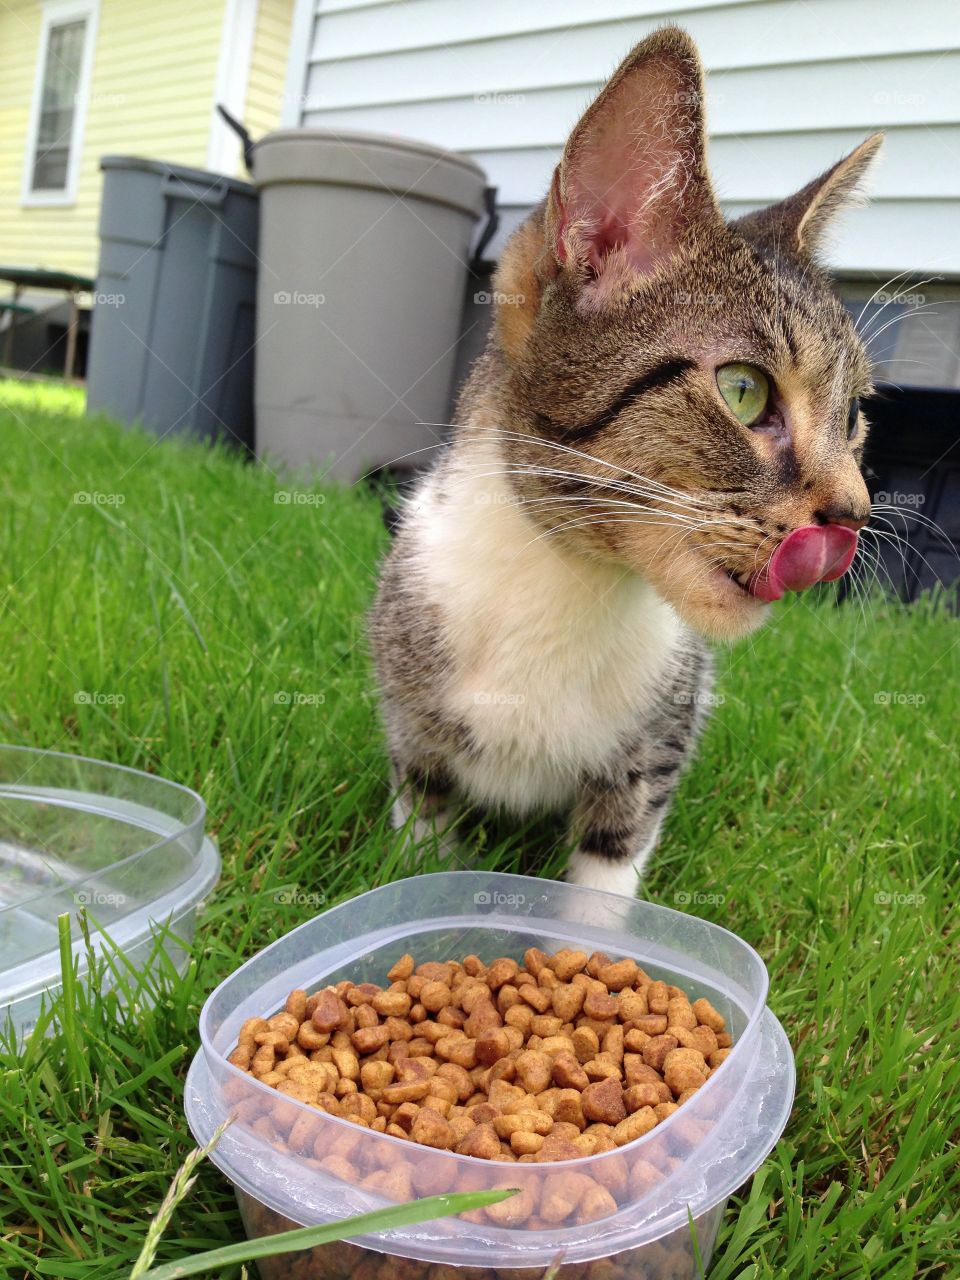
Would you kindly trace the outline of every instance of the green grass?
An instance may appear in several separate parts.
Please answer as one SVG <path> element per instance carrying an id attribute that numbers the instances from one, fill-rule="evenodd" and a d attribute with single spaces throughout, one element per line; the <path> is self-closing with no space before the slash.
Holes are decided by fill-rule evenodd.
<path id="1" fill-rule="evenodd" d="M 182 1085 L 204 996 L 241 961 L 312 914 L 310 906 L 276 904 L 276 890 L 293 885 L 335 901 L 415 869 L 387 822 L 389 790 L 362 625 L 385 540 L 377 502 L 366 492 L 326 488 L 321 501 L 276 502 L 277 491 L 315 492 L 220 451 L 154 439 L 82 417 L 75 394 L 8 384 L 0 388 L 0 740 L 94 755 L 180 779 L 204 794 L 224 860 L 223 876 L 203 915 L 186 975 L 161 972 L 149 994 L 125 1007 L 80 983 L 48 1037 L 4 1058 L 0 1099 L 0 1276 L 108 1279 L 130 1275 L 150 1221 L 192 1144 L 181 1114 Z M 944 1277 L 960 1275 L 957 846 L 960 622 L 943 610 L 870 602 L 866 611 L 792 596 L 760 635 L 720 658 L 720 704 L 642 890 L 652 899 L 715 919 L 751 941 L 771 969 L 771 1004 L 796 1050 L 799 1092 L 784 1140 L 726 1213 L 711 1277 Z M 243 1234 L 230 1189 L 207 1163 L 158 1245 L 157 1264 L 237 1241 Z M 477 849 L 483 866 L 559 874 L 558 855 L 516 838 Z"/>

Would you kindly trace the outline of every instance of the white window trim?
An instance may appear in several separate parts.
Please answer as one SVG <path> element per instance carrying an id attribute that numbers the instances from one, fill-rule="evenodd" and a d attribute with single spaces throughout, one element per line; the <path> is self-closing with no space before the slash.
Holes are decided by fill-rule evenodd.
<path id="1" fill-rule="evenodd" d="M 34 81 L 34 88 L 27 135 L 27 145 L 23 175 L 21 201 L 22 206 L 63 206 L 76 204 L 83 140 L 98 28 L 100 0 L 57 0 L 43 7 Z M 66 186 L 63 190 L 32 190 L 32 180 L 39 129 L 43 85 L 50 28 L 63 22 L 85 18 L 87 23 L 71 133 Z"/>
<path id="2" fill-rule="evenodd" d="M 236 134 L 222 119 L 215 108 L 221 103 L 237 119 L 243 122 L 255 40 L 258 0 L 226 0 L 208 141 L 207 168 L 214 172 L 232 175 L 236 172 L 239 141 Z"/>

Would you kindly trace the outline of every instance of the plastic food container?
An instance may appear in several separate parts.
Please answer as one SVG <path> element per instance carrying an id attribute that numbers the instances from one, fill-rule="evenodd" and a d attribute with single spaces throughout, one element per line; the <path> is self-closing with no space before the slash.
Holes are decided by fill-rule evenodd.
<path id="1" fill-rule="evenodd" d="M 20 747 L 0 745 L 0 1019 L 11 1015 L 20 1036 L 30 1031 L 40 1010 L 43 993 L 59 986 L 61 972 L 57 917 L 86 909 L 90 924 L 90 942 L 94 952 L 102 947 L 105 933 L 132 966 L 155 965 L 162 950 L 179 963 L 187 958 L 178 941 L 192 938 L 196 906 L 217 881 L 221 862 L 214 844 L 204 836 L 205 804 L 188 788 L 139 771 L 78 756 Z M 77 936 L 72 948 L 82 974 L 87 962 L 87 940 Z M 154 925 L 170 925 L 158 941 Z"/>
<path id="2" fill-rule="evenodd" d="M 368 892 L 311 920 L 255 956 L 216 989 L 201 1011 L 201 1048 L 189 1071 L 185 1099 L 187 1119 L 197 1142 L 207 1143 L 219 1122 L 235 1117 L 210 1157 L 235 1185 L 247 1235 L 261 1236 L 295 1226 L 328 1222 L 386 1206 L 390 1202 L 364 1182 L 406 1162 L 416 1196 L 499 1187 L 520 1187 L 513 1225 L 449 1218 L 259 1262 L 263 1280 L 355 1278 L 359 1280 L 438 1280 L 448 1274 L 468 1280 L 540 1276 L 559 1260 L 558 1276 L 577 1280 L 682 1279 L 700 1274 L 696 1256 L 707 1266 L 727 1197 L 763 1162 L 781 1133 L 791 1109 L 795 1079 L 792 1052 L 782 1029 L 765 1005 L 768 982 L 763 962 L 752 948 L 722 927 L 656 905 L 540 879 L 475 872 L 450 872 L 416 877 Z M 312 989 L 342 980 L 383 981 L 386 970 L 407 950 L 421 961 L 522 954 L 530 945 L 551 951 L 567 946 L 632 957 L 653 976 L 683 987 L 692 999 L 705 995 L 724 1016 L 734 1037 L 734 1051 L 693 1098 L 646 1136 L 614 1151 L 560 1163 L 485 1162 L 378 1134 L 279 1094 L 226 1062 L 244 1020 L 278 1011 L 292 988 Z M 547 1180 L 576 1172 L 606 1186 L 618 1204 L 611 1216 L 579 1226 L 568 1220 L 549 1226 L 537 1215 L 553 1185 Z M 319 1162 L 333 1152 L 346 1150 L 353 1173 L 335 1176 Z"/>

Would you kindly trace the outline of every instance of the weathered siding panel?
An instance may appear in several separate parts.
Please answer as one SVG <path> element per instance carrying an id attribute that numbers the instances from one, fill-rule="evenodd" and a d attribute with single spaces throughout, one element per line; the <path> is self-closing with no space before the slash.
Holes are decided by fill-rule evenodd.
<path id="1" fill-rule="evenodd" d="M 710 75 L 708 105 L 715 179 L 726 209 L 733 215 L 786 195 L 830 164 L 875 127 L 887 130 L 888 144 L 874 178 L 874 204 L 851 214 L 833 248 L 833 264 L 847 272 L 916 270 L 960 274 L 960 9 L 950 0 L 915 0 L 908 7 L 869 0 L 681 0 L 669 9 L 649 0 L 526 0 L 491 0 L 477 6 L 440 0 L 319 0 L 305 57 L 301 123 L 323 127 L 369 130 L 416 137 L 471 155 L 482 163 L 499 191 L 506 229 L 543 195 L 566 133 L 586 103 L 632 43 L 664 21 L 680 20 L 699 42 Z"/>

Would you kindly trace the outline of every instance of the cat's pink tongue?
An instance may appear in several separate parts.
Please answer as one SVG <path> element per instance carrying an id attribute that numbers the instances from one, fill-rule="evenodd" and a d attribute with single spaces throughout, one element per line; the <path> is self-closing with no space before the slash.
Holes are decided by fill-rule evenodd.
<path id="1" fill-rule="evenodd" d="M 832 581 L 842 576 L 850 566 L 857 549 L 858 533 L 839 524 L 805 526 L 791 532 L 778 547 L 767 565 L 751 579 L 747 589 L 759 600 L 770 602 L 780 599 L 786 591 L 800 591 L 820 582 Z"/>

